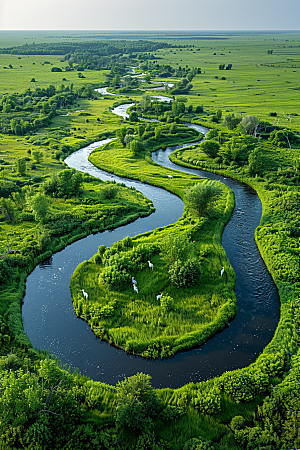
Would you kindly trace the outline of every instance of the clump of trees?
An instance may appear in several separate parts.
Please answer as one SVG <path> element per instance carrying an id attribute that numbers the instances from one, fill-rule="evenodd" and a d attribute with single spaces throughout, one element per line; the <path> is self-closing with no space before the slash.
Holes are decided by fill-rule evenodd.
<path id="1" fill-rule="evenodd" d="M 190 90 L 191 90 L 193 86 L 189 80 L 187 79 L 189 78 L 183 78 L 183 79 L 175 83 L 174 87 L 170 87 L 166 86 L 166 92 L 172 95 L 179 95 L 188 94 Z"/>
<path id="2" fill-rule="evenodd" d="M 46 181 L 43 185 L 44 192 L 53 196 L 61 197 L 66 198 L 77 197 L 81 194 L 82 190 L 82 175 L 81 173 L 71 169 L 66 169 L 56 174 L 52 174 L 49 180 Z"/>
<path id="3" fill-rule="evenodd" d="M 0 105 L 0 132 L 7 134 L 23 135 L 30 134 L 40 128 L 48 126 L 55 115 L 59 114 L 59 110 L 73 104 L 78 97 L 83 96 L 85 88 L 81 88 L 75 92 L 72 85 L 70 87 L 62 85 L 58 88 L 52 85 L 45 88 L 37 88 L 34 90 L 28 89 L 23 93 L 7 94 L 3 95 Z"/>

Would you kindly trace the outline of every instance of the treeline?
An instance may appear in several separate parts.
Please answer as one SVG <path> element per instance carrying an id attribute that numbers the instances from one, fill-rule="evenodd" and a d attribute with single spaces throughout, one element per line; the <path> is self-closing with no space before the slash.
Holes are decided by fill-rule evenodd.
<path id="1" fill-rule="evenodd" d="M 165 42 L 158 42 L 139 40 L 132 41 L 126 40 L 119 40 L 117 41 L 101 42 L 97 41 L 93 42 L 66 42 L 29 44 L 25 44 L 22 46 L 14 46 L 6 48 L 0 48 L 0 53 L 5 54 L 32 55 L 67 55 L 71 58 L 71 54 L 79 53 L 80 54 L 88 53 L 93 55 L 102 56 L 125 54 L 131 55 L 141 52 L 150 52 L 155 51 L 161 48 L 167 48 L 171 46 Z"/>

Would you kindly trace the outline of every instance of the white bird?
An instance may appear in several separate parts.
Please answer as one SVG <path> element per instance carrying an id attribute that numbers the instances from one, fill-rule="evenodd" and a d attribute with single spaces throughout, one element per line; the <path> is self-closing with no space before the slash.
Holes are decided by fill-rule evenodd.
<path id="1" fill-rule="evenodd" d="M 169 180 L 170 179 L 173 179 L 173 176 L 172 175 L 168 175 Z"/>
<path id="2" fill-rule="evenodd" d="M 133 285 L 133 288 L 136 293 L 138 293 L 138 289 L 136 285 Z"/>
<path id="3" fill-rule="evenodd" d="M 132 278 L 132 282 L 135 286 L 137 283 L 137 282 L 134 278 L 133 276 Z"/>
<path id="4" fill-rule="evenodd" d="M 162 292 L 161 294 L 157 295 L 156 298 L 158 300 L 160 300 L 162 298 L 163 294 Z"/>
<path id="5" fill-rule="evenodd" d="M 83 288 L 82 290 L 83 294 L 86 300 L 87 298 L 88 300 L 88 295 L 84 290 Z"/>
<path id="6" fill-rule="evenodd" d="M 221 277 L 222 277 L 223 274 L 225 269 L 224 270 L 224 266 L 223 266 L 220 273 Z"/>
<path id="7" fill-rule="evenodd" d="M 153 270 L 154 267 L 152 263 L 148 260 L 149 269 L 150 268 Z"/>

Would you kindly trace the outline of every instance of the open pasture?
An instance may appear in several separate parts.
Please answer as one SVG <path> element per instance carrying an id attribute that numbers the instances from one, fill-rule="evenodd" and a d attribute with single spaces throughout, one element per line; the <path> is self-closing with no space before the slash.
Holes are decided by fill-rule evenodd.
<path id="1" fill-rule="evenodd" d="M 270 112 L 277 112 L 280 126 L 286 125 L 295 129 L 300 128 L 300 111 L 299 107 L 300 93 L 300 34 L 274 35 L 267 34 L 256 36 L 244 36 L 224 35 L 224 40 L 206 40 L 189 39 L 182 41 L 171 41 L 175 44 L 196 46 L 191 48 L 160 49 L 156 53 L 158 64 L 169 64 L 176 69 L 177 67 L 201 68 L 202 73 L 195 76 L 192 81 L 193 87 L 188 96 L 188 102 L 196 106 L 203 105 L 206 112 L 214 112 L 219 109 L 224 112 L 234 112 L 237 116 L 252 114 L 263 120 L 273 123 L 274 118 L 270 117 Z M 232 70 L 219 70 L 220 64 L 232 64 Z M 282 113 L 291 115 L 292 123 L 286 121 Z"/>

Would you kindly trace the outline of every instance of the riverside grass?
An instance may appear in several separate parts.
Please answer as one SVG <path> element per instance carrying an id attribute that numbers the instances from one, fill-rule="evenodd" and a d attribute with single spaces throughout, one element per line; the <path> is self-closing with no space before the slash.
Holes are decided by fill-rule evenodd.
<path id="1" fill-rule="evenodd" d="M 96 334 L 131 353 L 135 353 L 150 358 L 157 358 L 160 353 L 162 357 L 169 357 L 180 351 L 188 349 L 205 342 L 212 335 L 224 328 L 236 313 L 236 302 L 234 292 L 235 276 L 220 244 L 220 232 L 230 217 L 234 202 L 233 194 L 228 188 L 224 188 L 222 201 L 218 204 L 217 218 L 211 220 L 194 217 L 187 213 L 175 224 L 133 239 L 134 249 L 140 245 L 157 245 L 159 248 L 170 233 L 179 236 L 188 232 L 196 244 L 198 254 L 204 254 L 200 284 L 190 288 L 180 289 L 170 286 L 167 274 L 167 266 L 160 254 L 151 258 L 155 268 L 151 273 L 146 263 L 141 270 L 132 274 L 138 282 L 139 292 L 137 296 L 132 290 L 132 286 L 121 292 L 113 292 L 99 282 L 101 270 L 94 257 L 77 268 L 71 279 L 71 290 L 74 307 L 78 315 L 88 321 Z M 163 291 L 174 298 L 175 310 L 165 311 L 156 299 L 156 295 Z M 112 304 L 116 305 L 113 312 L 107 317 L 99 320 L 98 311 Z M 193 181 L 182 176 L 179 181 L 182 190 L 184 185 L 194 185 Z M 82 302 L 82 288 L 89 289 L 89 300 Z M 220 277 L 219 269 L 222 265 L 226 265 L 226 281 Z M 101 154 L 97 156 L 103 160 Z"/>
<path id="2" fill-rule="evenodd" d="M 193 80 L 194 87 L 187 96 L 189 104 L 203 104 L 206 112 L 203 116 L 203 124 L 210 126 L 209 114 L 221 108 L 224 116 L 227 109 L 238 115 L 247 108 L 247 113 L 252 113 L 262 119 L 269 119 L 269 112 L 277 111 L 280 116 L 280 123 L 299 130 L 299 116 L 292 116 L 293 123 L 286 123 L 281 112 L 298 114 L 297 80 L 290 80 L 284 76 L 292 72 L 296 78 L 299 68 L 299 63 L 295 58 L 293 62 L 287 60 L 296 56 L 291 54 L 300 43 L 299 34 L 273 35 L 266 36 L 233 36 L 224 41 L 198 41 L 196 45 L 202 49 L 195 54 L 189 50 L 182 51 L 180 57 L 183 61 L 177 60 L 178 64 L 184 63 L 202 67 L 204 74 L 198 75 Z M 267 404 L 262 403 L 266 394 L 254 394 L 255 398 L 251 401 L 238 403 L 234 397 L 221 391 L 221 413 L 215 414 L 203 413 L 194 409 L 192 400 L 195 389 L 200 391 L 204 388 L 201 383 L 187 385 L 178 390 L 166 389 L 157 390 L 159 396 L 162 400 L 162 406 L 179 404 L 186 406 L 186 414 L 177 420 L 166 422 L 158 418 L 154 421 L 157 439 L 164 438 L 176 450 L 181 450 L 185 441 L 193 437 L 201 436 L 212 440 L 216 450 L 241 449 L 246 447 L 235 440 L 229 424 L 232 417 L 242 415 L 246 419 L 248 432 L 253 430 L 252 435 L 259 435 L 261 428 L 263 414 L 267 413 Z M 295 355 L 291 364 L 291 356 L 297 354 L 299 346 L 299 318 L 296 313 L 299 306 L 295 300 L 299 295 L 296 284 L 277 280 L 282 303 L 281 318 L 273 340 L 266 348 L 253 366 L 258 377 L 263 360 L 273 355 L 275 361 L 282 362 L 281 370 L 271 368 L 270 384 L 267 392 L 271 400 L 274 391 L 282 388 L 282 398 L 288 401 L 286 393 L 293 393 L 295 407 L 299 393 L 299 378 L 297 378 L 297 366 L 298 360 Z M 84 398 L 89 399 L 84 419 L 99 426 L 97 431 L 113 424 L 114 416 L 115 388 L 105 385 L 82 379 L 78 392 L 85 388 Z M 263 182 L 259 179 L 250 178 L 244 173 L 230 167 L 225 171 L 227 175 L 249 182 L 258 191 L 264 205 L 262 226 L 268 227 L 269 220 L 265 207 L 269 199 L 269 191 L 259 190 Z M 228 42 L 236 47 L 236 54 L 232 50 L 230 61 L 233 65 L 232 71 L 220 71 L 211 50 L 224 52 Z M 297 149 L 268 149 L 273 154 L 277 166 L 284 169 L 289 167 L 293 159 L 297 157 Z M 268 267 L 272 267 L 273 260 L 272 245 L 265 245 L 267 241 L 265 236 L 261 236 L 258 240 L 259 247 Z M 5 352 L 13 351 L 33 362 L 38 358 L 37 354 L 24 351 L 14 344 L 10 345 L 4 344 L 1 349 Z M 11 151 L 12 147 L 18 149 L 19 155 L 26 155 L 24 138 L 12 137 L 6 148 Z M 130 434 L 123 436 L 122 448 L 133 449 L 136 444 L 136 435 Z M 286 418 L 282 419 L 281 428 L 286 433 L 293 428 L 296 422 L 288 422 L 288 416 L 296 417 L 291 407 Z M 279 248 L 285 253 L 291 253 L 284 241 L 287 232 L 282 228 L 277 234 L 282 237 Z M 234 76 L 232 87 L 229 91 L 227 81 L 214 79 L 215 75 L 228 77 Z M 210 170 L 220 170 L 213 161 L 207 160 L 203 166 Z M 291 432 L 290 440 L 285 444 L 288 449 L 293 449 L 296 437 Z M 267 49 L 277 45 L 281 53 L 271 55 L 267 54 Z M 266 89 L 270 88 L 264 96 L 254 96 L 263 84 Z M 62 126 L 74 119 L 70 118 L 60 118 L 58 126 Z M 180 159 L 181 164 L 194 165 L 187 153 L 185 163 Z M 177 42 L 194 45 L 197 41 L 185 39 Z M 284 368 L 285 378 L 290 384 L 285 391 L 282 373 Z M 276 58 L 281 67 L 267 67 Z M 166 52 L 165 62 L 169 62 L 174 55 Z M 9 293 L 3 292 L 2 300 L 9 301 Z M 271 271 L 275 279 L 279 273 L 275 266 Z M 248 86 L 250 78 L 252 82 L 259 79 L 254 86 Z M 209 387 L 218 380 L 214 379 L 206 383 Z M 74 145 L 80 145 L 80 141 L 74 136 Z M 108 124 L 109 115 L 107 107 L 107 115 L 103 116 Z M 266 431 L 262 438 L 265 443 L 268 436 Z M 244 371 L 233 371 L 233 377 Z M 95 128 L 89 137 L 98 134 Z M 106 105 L 112 104 L 112 100 L 105 100 Z M 82 121 L 82 127 L 87 130 L 88 126 Z M 259 442 L 251 446 L 259 449 Z M 255 64 L 267 64 L 257 68 Z M 262 74 L 266 74 L 266 79 L 262 80 Z M 12 151 L 9 158 L 15 158 Z M 282 410 L 277 408 L 276 416 Z M 214 93 L 210 88 L 219 89 Z M 117 124 L 117 117 L 112 119 Z M 87 102 L 91 105 L 98 102 Z M 242 384 L 247 385 L 244 378 Z M 224 58 L 219 55 L 222 63 Z M 259 70 L 261 76 L 256 76 Z M 217 83 L 213 87 L 210 83 Z"/>

